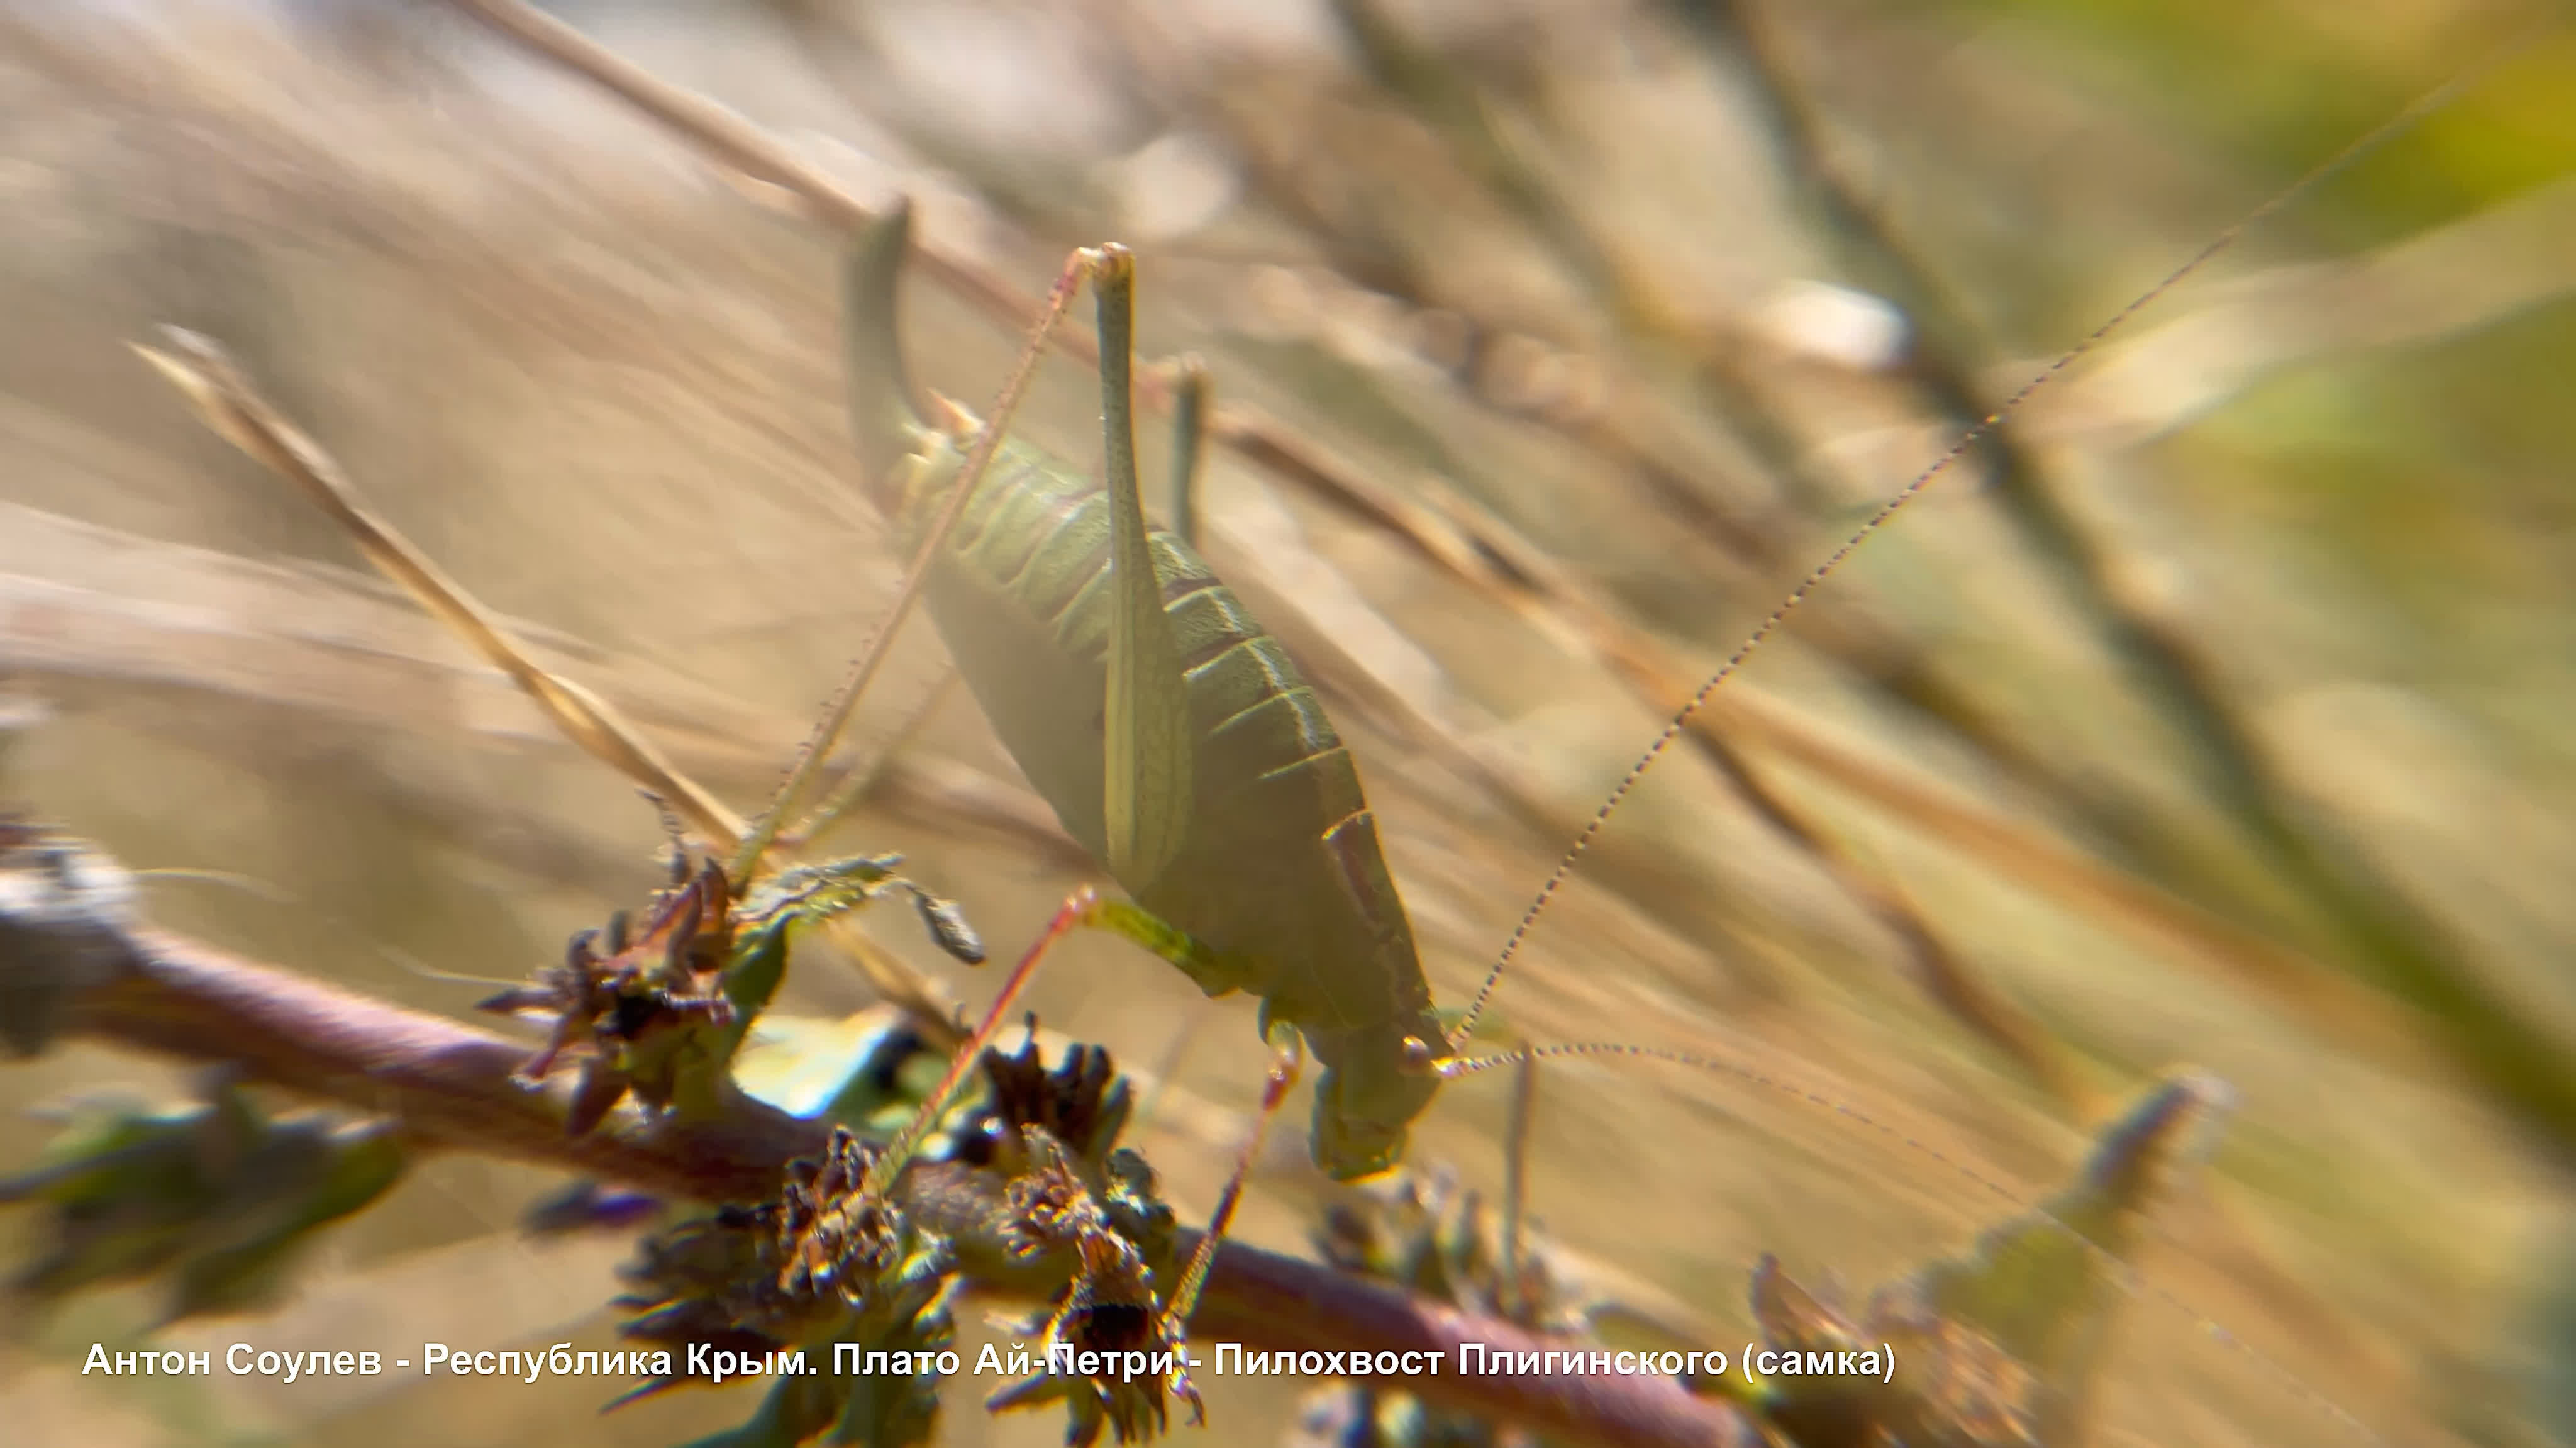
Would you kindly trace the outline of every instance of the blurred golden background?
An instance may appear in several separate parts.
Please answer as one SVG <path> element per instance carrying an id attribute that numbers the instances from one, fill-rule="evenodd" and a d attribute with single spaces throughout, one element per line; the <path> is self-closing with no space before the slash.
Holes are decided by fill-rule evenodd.
<path id="1" fill-rule="evenodd" d="M 2576 902 L 2576 408 L 2576 36 L 2528 0 L 1808 1 L 675 2 L 554 7 L 599 45 L 745 114 L 868 205 L 908 192 L 951 276 L 913 278 L 907 343 L 922 380 L 980 407 L 1020 341 L 953 278 L 1040 293 L 1069 246 L 1115 237 L 1138 252 L 1146 353 L 1205 355 L 1237 444 L 1209 452 L 1205 551 L 1318 680 L 1361 761 L 1440 1001 L 1463 1004 L 1562 849 L 1674 708 L 1807 571 L 1975 420 L 2228 227 L 2437 86 L 2454 92 L 2275 213 L 2034 397 L 1828 581 L 1709 712 L 1724 743 L 1676 745 L 1624 806 L 1534 932 L 1498 1000 L 1509 1035 L 1719 1049 L 1831 1091 L 1884 1130 L 1738 1079 L 1619 1062 L 1548 1069 L 1530 1149 L 1534 1210 L 1618 1292 L 1737 1343 L 1753 1258 L 1869 1285 L 2002 1215 L 2050 1188 L 2111 1105 L 2174 1062 L 2209 1067 L 2241 1098 L 2211 1167 L 2164 1207 L 2105 1387 L 2101 1444 L 2366 1442 L 2326 1402 L 2401 1444 L 2576 1441 Z M 302 498 L 205 431 L 127 348 L 169 322 L 216 337 L 410 537 L 741 810 L 758 808 L 899 569 L 851 483 L 839 389 L 833 239 L 788 188 L 746 180 L 598 88 L 437 0 L 0 3 L 0 662 L 35 715 L 9 736 L 12 794 L 136 867 L 227 871 L 258 886 L 150 880 L 153 919 L 256 957 L 450 1014 L 481 993 L 430 971 L 514 978 L 657 880 L 654 814 L 363 564 Z M 696 1393 L 598 1418 L 590 1384 L 81 1380 L 79 1352 L 149 1312 L 117 1295 L 5 1320 L 0 1438 L 31 1444 L 672 1444 L 746 1414 L 747 1394 Z M 530 1246 L 511 1224 L 555 1178 L 514 1164 L 440 1158 L 328 1242 L 277 1317 L 176 1328 L 183 1345 L 606 1344 L 619 1240 Z M 849 747 L 882 767 L 836 847 L 896 851 L 1014 953 L 1084 871 L 914 623 Z M 1187 1095 L 1140 1141 L 1190 1218 L 1214 1201 L 1236 1113 L 1257 1096 L 1250 1017 L 1111 939 L 1077 938 L 1035 990 L 1048 1026 L 1173 1073 Z M 144 1061 L 74 1046 L 0 1072 L 0 1170 L 31 1160 L 51 1129 L 22 1108 L 177 1079 Z M 1492 1075 L 1447 1088 L 1414 1151 L 1492 1189 L 1510 1089 Z M 1074 458 L 1097 448 L 1089 374 L 1051 358 L 1020 427 Z M 1295 1247 L 1320 1194 L 1291 1139 L 1264 1167 L 1243 1235 Z M 1217 1382 L 1210 1433 L 1270 1442 L 1291 1402 Z M 951 1442 L 1051 1442 L 1053 1418 L 988 1423 L 958 1396 Z M 972 1001 L 993 985 L 942 962 L 901 919 L 869 929 Z M 791 987 L 817 1013 L 866 1004 L 857 976 L 809 969 Z"/>

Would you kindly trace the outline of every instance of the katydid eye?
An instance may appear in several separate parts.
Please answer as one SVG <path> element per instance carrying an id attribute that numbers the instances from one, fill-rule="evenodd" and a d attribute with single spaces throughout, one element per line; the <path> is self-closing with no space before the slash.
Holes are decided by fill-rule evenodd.
<path id="1" fill-rule="evenodd" d="M 1399 1065 L 1406 1074 L 1425 1075 L 1434 1073 L 1437 1058 L 1434 1048 L 1420 1037 L 1407 1035 L 1399 1046 Z"/>

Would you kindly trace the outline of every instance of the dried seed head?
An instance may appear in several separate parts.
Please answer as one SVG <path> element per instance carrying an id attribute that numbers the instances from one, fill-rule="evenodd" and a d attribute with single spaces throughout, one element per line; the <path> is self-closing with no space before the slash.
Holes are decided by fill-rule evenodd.
<path id="1" fill-rule="evenodd" d="M 524 1084 L 542 1083 L 565 1052 L 578 1051 L 587 1059 L 567 1115 L 567 1131 L 576 1136 L 587 1133 L 630 1091 L 650 1107 L 666 1106 L 676 1091 L 675 1066 L 666 1048 L 641 1058 L 635 1048 L 652 1041 L 667 1045 L 668 1033 L 697 1024 L 726 1025 L 734 1015 L 721 984 L 732 951 L 731 888 L 721 866 L 710 858 L 693 877 L 680 868 L 672 887 L 656 893 L 638 929 L 624 910 L 612 913 L 602 930 L 583 930 L 569 938 L 561 964 L 542 970 L 533 984 L 499 993 L 480 1003 L 481 1010 L 551 1020 L 549 1040 L 518 1074 Z"/>
<path id="2" fill-rule="evenodd" d="M 1030 1019 L 1028 1037 L 1016 1052 L 987 1049 L 977 1063 L 988 1084 L 988 1111 L 1002 1129 L 995 1144 L 1006 1153 L 1024 1128 L 1038 1127 L 1079 1161 L 1099 1164 L 1114 1145 L 1132 1109 L 1132 1093 L 1104 1048 L 1075 1044 L 1052 1071 L 1040 1061 L 1034 1017 Z M 1016 1164 L 1006 1159 L 996 1163 L 1008 1171 Z"/>
<path id="3" fill-rule="evenodd" d="M 1108 1427 L 1122 1444 L 1150 1439 L 1168 1427 L 1167 1393 L 1190 1404 L 1194 1422 L 1204 1422 L 1204 1407 L 1182 1364 L 1178 1329 L 1162 1308 L 1144 1246 L 1119 1230 L 1113 1213 L 1091 1192 L 1067 1148 L 1041 1125 L 1022 1126 L 1029 1165 L 1006 1190 L 1004 1234 L 1015 1255 L 1025 1259 L 1069 1249 L 1078 1265 L 1037 1333 L 1082 1353 L 1118 1354 L 1102 1374 L 1078 1377 L 1051 1375 L 1023 1382 L 987 1401 L 996 1411 L 1063 1399 L 1071 1415 L 1067 1443 L 1089 1445 Z M 1162 1377 L 1130 1380 L 1122 1372 L 1129 1352 L 1170 1353 L 1171 1369 Z M 1115 1176 L 1120 1194 L 1134 1195 L 1141 1163 L 1122 1151 Z"/>
<path id="4" fill-rule="evenodd" d="M 889 1203 L 868 1198 L 861 1187 L 880 1151 L 844 1128 L 836 1128 L 823 1159 L 798 1163 L 781 1195 L 777 1224 L 778 1290 L 793 1299 L 835 1298 L 854 1303 L 900 1262 L 901 1221 Z"/>

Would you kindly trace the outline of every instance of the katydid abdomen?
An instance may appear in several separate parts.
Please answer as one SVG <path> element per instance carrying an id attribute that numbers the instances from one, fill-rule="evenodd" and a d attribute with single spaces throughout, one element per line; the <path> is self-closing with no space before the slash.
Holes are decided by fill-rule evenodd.
<path id="1" fill-rule="evenodd" d="M 1159 528 L 1147 536 L 1186 687 L 1188 731 L 1195 747 L 1176 848 L 1150 872 L 1116 870 L 1105 810 L 1107 658 L 1118 582 L 1112 563 L 1110 496 L 1100 483 L 1028 447 L 1005 441 L 930 563 L 921 597 L 988 721 L 1065 829 L 1143 909 L 1202 947 L 1178 960 L 1211 996 L 1243 989 L 1263 998 L 1265 1019 L 1295 1026 L 1322 1067 L 1311 1140 L 1316 1163 L 1345 1180 L 1385 1169 L 1403 1156 L 1407 1126 L 1431 1100 L 1437 1077 L 1420 1067 L 1425 1044 L 1442 1040 L 1404 909 L 1387 869 L 1355 762 L 1294 662 L 1186 542 Z M 864 431 L 878 418 L 902 439 L 863 438 L 863 452 L 891 463 L 877 470 L 880 498 L 907 550 L 917 549 L 960 472 L 967 433 L 951 434 L 911 419 L 887 321 L 874 339 L 854 339 L 855 413 Z M 877 289 L 865 246 L 854 279 L 863 292 Z"/>

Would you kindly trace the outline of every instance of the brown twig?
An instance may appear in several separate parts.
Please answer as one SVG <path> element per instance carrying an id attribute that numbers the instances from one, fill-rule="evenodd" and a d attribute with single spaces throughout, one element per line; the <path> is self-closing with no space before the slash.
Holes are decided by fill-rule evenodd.
<path id="1" fill-rule="evenodd" d="M 692 1123 L 621 1108 L 584 1137 L 564 1134 L 560 1102 L 512 1083 L 526 1045 L 234 957 L 170 932 L 140 928 L 126 932 L 123 969 L 74 1003 L 71 1029 L 110 1043 L 238 1067 L 246 1079 L 393 1118 L 418 1141 L 578 1170 L 659 1192 L 706 1201 L 752 1201 L 774 1194 L 786 1162 L 822 1149 L 823 1128 L 743 1098 L 718 1119 Z M 1503 1352 L 1537 1351 L 1552 1344 L 1507 1323 L 1470 1316 L 1323 1266 L 1227 1241 L 1220 1248 L 1197 1317 L 1202 1342 L 1239 1341 L 1254 1349 L 1325 1353 L 1441 1351 L 1452 1366 L 1467 1342 Z M 1448 1372 L 1406 1379 L 1407 1390 L 1451 1408 L 1513 1421 L 1558 1440 L 1616 1448 L 1753 1447 L 1760 1439 L 1736 1413 L 1662 1378 L 1552 1374 L 1471 1376 Z M 896 1183 L 895 1194 L 924 1223 L 954 1232 L 988 1231 L 1001 1210 L 976 1174 L 948 1163 L 917 1163 Z M 998 1271 L 976 1281 L 985 1290 L 1022 1295 L 1030 1286 Z M 0 976 L 42 963 L 0 958 Z"/>

